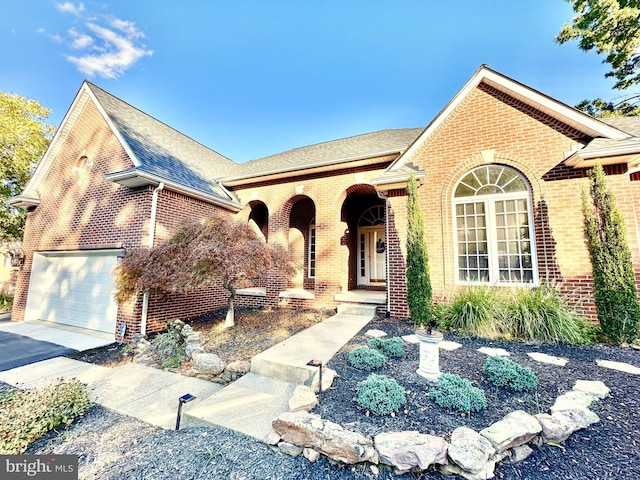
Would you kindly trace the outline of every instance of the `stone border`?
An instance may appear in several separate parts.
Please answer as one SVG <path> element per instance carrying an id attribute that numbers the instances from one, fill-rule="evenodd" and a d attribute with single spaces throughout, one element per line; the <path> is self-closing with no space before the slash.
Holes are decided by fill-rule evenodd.
<path id="1" fill-rule="evenodd" d="M 589 407 L 593 402 L 608 397 L 610 389 L 601 381 L 578 380 L 572 390 L 558 397 L 548 413 L 532 415 L 521 410 L 514 411 L 478 433 L 467 427 L 458 427 L 452 434 L 450 442 L 439 436 L 423 434 L 416 431 L 388 432 L 378 434 L 373 439 L 326 420 L 305 410 L 283 413 L 271 423 L 274 430 L 266 442 L 285 454 L 296 456 L 301 454 L 311 462 L 318 460 L 321 453 L 333 460 L 348 464 L 367 463 L 374 474 L 378 473 L 378 464 L 388 465 L 398 474 L 414 471 L 424 471 L 436 465 L 445 475 L 459 475 L 470 480 L 493 479 L 496 464 L 506 459 L 514 463 L 524 460 L 534 451 L 528 444 L 536 445 L 547 444 L 557 445 L 567 440 L 572 433 L 601 420 Z"/>

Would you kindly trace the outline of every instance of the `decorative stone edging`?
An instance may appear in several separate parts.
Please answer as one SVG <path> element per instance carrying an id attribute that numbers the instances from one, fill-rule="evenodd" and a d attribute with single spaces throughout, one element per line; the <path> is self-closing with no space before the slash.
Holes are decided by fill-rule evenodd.
<path id="1" fill-rule="evenodd" d="M 194 331 L 191 326 L 180 320 L 175 320 L 168 323 L 168 329 L 178 331 L 185 345 L 185 355 L 191 360 L 192 370 L 188 372 L 181 371 L 181 373 L 225 385 L 235 380 L 249 371 L 251 366 L 249 361 L 235 361 L 225 365 L 218 355 L 204 351 L 199 332 Z M 135 362 L 147 365 L 155 365 L 156 361 L 152 356 L 152 344 L 143 334 L 133 334 L 131 343 Z"/>
<path id="2" fill-rule="evenodd" d="M 378 433 L 373 439 L 326 420 L 305 410 L 283 413 L 271 423 L 274 430 L 267 440 L 268 444 L 278 447 L 281 452 L 295 456 L 302 454 L 310 461 L 316 461 L 321 453 L 333 460 L 349 464 L 367 462 L 374 473 L 378 471 L 377 464 L 389 465 L 398 474 L 414 471 L 422 471 L 437 465 L 443 474 L 458 475 L 470 480 L 489 479 L 494 477 L 495 465 L 507 458 L 514 463 L 524 460 L 534 451 L 528 444 L 537 445 L 544 443 L 556 445 L 567 440 L 572 433 L 601 420 L 589 407 L 592 403 L 609 395 L 610 389 L 601 381 L 578 380 L 572 390 L 558 397 L 548 413 L 532 415 L 521 410 L 515 411 L 479 432 L 463 426 L 454 431 L 449 442 L 438 436 L 422 434 L 416 431 Z"/>

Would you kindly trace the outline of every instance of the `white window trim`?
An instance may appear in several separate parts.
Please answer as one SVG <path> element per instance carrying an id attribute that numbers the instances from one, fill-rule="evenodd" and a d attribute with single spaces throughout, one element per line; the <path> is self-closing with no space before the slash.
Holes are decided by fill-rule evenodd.
<path id="1" fill-rule="evenodd" d="M 315 258 L 312 260 L 312 253 L 315 253 L 317 244 L 317 232 L 315 223 L 315 219 L 310 222 L 309 229 L 308 241 L 309 243 L 307 265 L 307 274 L 308 278 L 315 278 L 315 272 L 317 265 Z M 314 262 L 313 271 L 313 275 L 311 274 L 312 270 L 312 261 Z M 313 231 L 313 236 L 311 235 Z M 312 241 L 312 237 L 313 239 L 313 244 Z"/>
<path id="2" fill-rule="evenodd" d="M 511 169 L 526 181 L 527 192 L 504 193 L 459 197 L 453 197 L 452 206 L 453 239 L 454 249 L 454 268 L 455 284 L 462 286 L 489 286 L 512 287 L 539 287 L 539 277 L 534 217 L 533 212 L 532 196 L 529 184 L 519 171 Z M 531 253 L 533 282 L 501 282 L 499 272 L 495 219 L 495 206 L 496 200 L 527 200 Z M 489 274 L 490 280 L 486 282 L 479 282 L 459 280 L 459 265 L 458 242 L 457 236 L 458 230 L 456 219 L 456 205 L 481 202 L 485 203 L 485 217 L 487 233 L 487 242 L 489 250 Z M 454 196 L 457 187 L 470 171 L 466 172 L 455 185 L 453 191 Z"/>

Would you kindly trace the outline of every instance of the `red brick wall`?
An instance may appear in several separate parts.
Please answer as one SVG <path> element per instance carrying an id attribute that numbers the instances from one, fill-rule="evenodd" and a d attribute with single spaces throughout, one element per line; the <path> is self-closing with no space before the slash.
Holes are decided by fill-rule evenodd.
<path id="1" fill-rule="evenodd" d="M 23 320 L 34 251 L 118 248 L 124 244 L 139 245 L 142 234 L 141 228 L 150 208 L 150 194 L 146 189 L 132 190 L 123 188 L 104 179 L 105 174 L 132 167 L 132 163 L 104 121 L 93 103 L 89 101 L 84 106 L 72 129 L 65 139 L 39 189 L 41 203 L 36 210 L 28 215 L 23 246 L 26 259 L 24 268 L 19 272 L 12 320 Z M 94 164 L 86 174 L 81 175 L 77 167 L 83 153 Z"/>
<path id="2" fill-rule="evenodd" d="M 334 299 L 335 295 L 341 291 L 347 291 L 351 285 L 349 277 L 349 262 L 354 260 L 350 255 L 348 218 L 344 216 L 343 205 L 348 195 L 356 191 L 369 193 L 374 191 L 370 184 L 371 179 L 378 177 L 395 157 L 389 156 L 381 159 L 381 163 L 338 171 L 302 175 L 286 180 L 278 180 L 271 182 L 262 182 L 251 185 L 232 187 L 235 193 L 246 208 L 238 215 L 242 218 L 248 218 L 250 213 L 250 203 L 259 201 L 265 204 L 269 212 L 268 229 L 268 240 L 270 244 L 277 244 L 287 247 L 290 219 L 295 226 L 299 226 L 296 218 L 291 218 L 290 214 L 298 200 L 311 201 L 315 207 L 316 229 L 316 273 L 314 282 L 307 280 L 304 286 L 314 292 L 316 299 L 312 301 L 306 300 L 293 300 L 281 301 L 278 295 L 281 291 L 289 286 L 289 280 L 277 275 L 267 281 L 267 295 L 266 304 L 273 306 L 283 305 L 320 308 L 335 308 L 337 305 Z"/>
<path id="3" fill-rule="evenodd" d="M 488 86 L 482 85 L 468 96 L 436 130 L 409 160 L 426 172 L 426 182 L 419 190 L 420 205 L 425 222 L 434 295 L 439 298 L 450 297 L 457 285 L 454 269 L 454 236 L 452 214 L 452 195 L 455 184 L 468 171 L 485 163 L 505 164 L 516 169 L 530 182 L 533 198 L 539 278 L 556 283 L 579 312 L 593 319 L 595 311 L 591 294 L 591 268 L 582 230 L 581 191 L 587 185 L 584 171 L 566 167 L 562 163 L 566 152 L 575 144 L 584 139 L 584 134 Z M 618 199 L 618 204 L 626 220 L 629 240 L 635 265 L 640 262 L 634 205 L 638 201 L 639 189 L 621 167 L 607 167 L 608 181 Z M 406 240 L 406 221 L 397 219 L 403 200 L 392 199 L 401 246 Z M 402 292 L 393 293 L 396 302 L 401 302 Z"/>
<path id="4" fill-rule="evenodd" d="M 70 132 L 66 137 L 39 188 L 41 204 L 28 216 L 23 247 L 26 255 L 26 262 L 18 277 L 12 320 L 24 320 L 28 289 L 34 251 L 70 250 L 117 248 L 127 245 L 134 247 L 148 244 L 149 225 L 153 187 L 130 189 L 106 180 L 104 175 L 133 167 L 132 162 L 92 102 L 88 101 L 84 105 Z M 164 329 L 167 321 L 177 318 L 187 318 L 226 306 L 227 291 L 219 287 L 213 287 L 186 295 L 150 296 L 147 331 L 152 332 Z M 180 223 L 190 217 L 202 220 L 221 208 L 167 190 L 159 192 L 155 236 L 155 243 L 166 240 Z M 118 307 L 117 332 L 123 323 L 127 324 L 127 336 L 140 330 L 142 300 L 142 296 L 129 303 Z M 77 165 L 84 154 L 94 164 L 81 180 Z"/>

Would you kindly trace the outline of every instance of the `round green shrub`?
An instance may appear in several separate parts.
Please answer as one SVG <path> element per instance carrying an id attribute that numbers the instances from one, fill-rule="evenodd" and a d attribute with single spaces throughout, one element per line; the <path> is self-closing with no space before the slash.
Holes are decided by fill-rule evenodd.
<path id="1" fill-rule="evenodd" d="M 406 403 L 406 399 L 403 388 L 393 379 L 383 375 L 371 374 L 366 380 L 362 381 L 357 384 L 357 395 L 354 400 L 358 405 L 376 415 L 387 415 L 393 412 L 397 412 L 402 405 Z"/>
<path id="2" fill-rule="evenodd" d="M 381 367 L 385 364 L 386 360 L 385 356 L 376 350 L 365 346 L 354 349 L 349 355 L 348 358 L 349 364 L 355 368 L 362 370 L 373 370 Z"/>
<path id="3" fill-rule="evenodd" d="M 402 358 L 404 355 L 404 341 L 399 337 L 393 337 L 391 338 L 373 338 L 369 340 L 368 344 L 370 348 L 375 349 L 379 351 L 384 355 L 391 358 Z"/>
<path id="4" fill-rule="evenodd" d="M 520 392 L 525 391 L 535 391 L 537 387 L 537 378 L 534 372 L 528 367 L 523 367 L 512 360 L 501 356 L 490 356 L 484 364 L 483 369 L 487 374 L 490 381 L 498 387 Z"/>
<path id="5" fill-rule="evenodd" d="M 472 386 L 471 382 L 456 375 L 444 373 L 439 377 L 434 388 L 430 390 L 429 395 L 439 406 L 460 412 L 467 413 L 479 411 L 487 407 L 487 401 L 483 390 Z"/>

